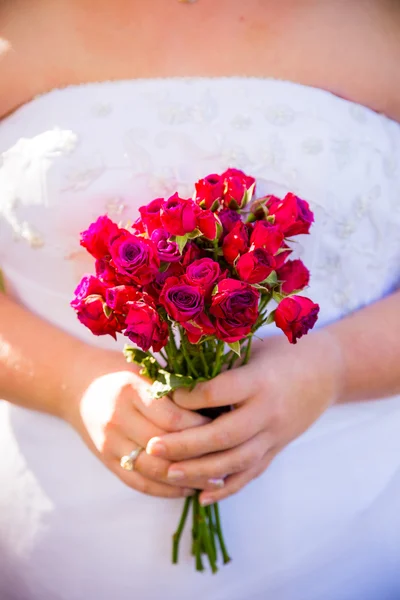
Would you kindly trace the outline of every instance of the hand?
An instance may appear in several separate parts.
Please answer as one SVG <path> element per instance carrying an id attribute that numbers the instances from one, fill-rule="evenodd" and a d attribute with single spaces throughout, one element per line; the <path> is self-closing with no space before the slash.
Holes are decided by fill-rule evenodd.
<path id="1" fill-rule="evenodd" d="M 325 332 L 316 332 L 293 346 L 281 337 L 263 340 L 255 350 L 248 365 L 224 372 L 214 379 L 197 385 L 193 391 L 179 390 L 174 394 L 174 401 L 182 408 L 194 410 L 234 404 L 235 410 L 224 414 L 202 427 L 165 435 L 150 440 L 146 450 L 150 456 L 157 456 L 174 462 L 168 473 L 170 481 L 178 481 L 183 485 L 202 489 L 201 482 L 213 479 L 225 479 L 225 485 L 216 491 L 204 491 L 199 499 L 203 505 L 218 501 L 236 492 L 264 471 L 279 451 L 308 428 L 338 396 L 341 377 L 341 356 L 333 337 Z"/>
<path id="2" fill-rule="evenodd" d="M 141 492 L 155 496 L 178 497 L 191 495 L 195 492 L 184 483 L 170 482 L 167 477 L 168 468 L 171 464 L 168 460 L 151 456 L 142 451 L 134 464 L 134 471 L 126 471 L 120 465 L 120 459 L 139 446 L 145 448 L 150 438 L 195 427 L 199 428 L 210 420 L 198 414 L 179 407 L 171 400 L 165 397 L 154 401 L 149 394 L 149 382 L 128 367 L 122 356 L 117 353 L 87 348 L 83 357 L 75 362 L 81 365 L 79 374 L 75 373 L 76 384 L 70 387 L 68 408 L 64 416 L 78 432 L 91 450 L 99 457 L 103 464 L 122 480 L 127 485 Z M 207 488 L 207 481 L 201 483 Z M 213 487 L 212 482 L 208 487 Z"/>

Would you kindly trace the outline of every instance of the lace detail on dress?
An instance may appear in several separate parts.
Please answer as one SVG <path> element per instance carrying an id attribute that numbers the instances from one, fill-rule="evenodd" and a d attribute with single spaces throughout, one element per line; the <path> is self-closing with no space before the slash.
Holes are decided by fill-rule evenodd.
<path id="1" fill-rule="evenodd" d="M 69 296 L 81 274 L 91 264 L 84 260 L 79 248 L 79 232 L 100 214 L 108 213 L 116 221 L 135 218 L 138 206 L 156 197 L 169 195 L 177 189 L 181 195 L 192 195 L 194 182 L 206 173 L 222 171 L 228 167 L 240 167 L 257 178 L 258 193 L 282 194 L 290 190 L 307 199 L 315 213 L 316 221 L 311 234 L 295 246 L 295 253 L 304 258 L 312 273 L 310 295 L 322 305 L 322 321 L 335 319 L 381 296 L 394 287 L 400 278 L 400 125 L 366 108 L 338 98 L 327 92 L 281 81 L 246 78 L 183 79 L 132 81 L 74 86 L 46 94 L 26 105 L 0 123 L 0 202 L 1 230 L 0 259 L 10 279 L 29 281 Z M 35 258 L 29 254 L 34 248 L 39 249 Z M 19 239 L 28 243 L 14 244 Z"/>

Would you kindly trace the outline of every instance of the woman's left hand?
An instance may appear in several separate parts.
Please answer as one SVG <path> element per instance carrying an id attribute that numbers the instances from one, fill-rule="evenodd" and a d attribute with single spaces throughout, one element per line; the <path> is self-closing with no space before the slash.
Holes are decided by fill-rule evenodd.
<path id="1" fill-rule="evenodd" d="M 194 410 L 230 405 L 234 406 L 235 410 L 223 414 L 208 424 L 198 427 L 152 439 L 148 442 L 147 452 L 174 462 L 167 473 L 171 481 L 178 481 L 187 487 L 200 488 L 199 481 L 208 480 L 221 486 L 217 490 L 203 492 L 199 501 L 204 505 L 216 502 L 238 491 L 264 471 L 278 452 L 307 429 L 339 397 L 342 365 L 340 351 L 334 337 L 325 331 L 318 331 L 303 339 L 294 347 L 281 337 L 265 339 L 254 350 L 248 365 L 222 373 L 212 380 L 197 385 L 193 391 L 179 390 L 174 394 L 174 400 L 181 407 Z"/>

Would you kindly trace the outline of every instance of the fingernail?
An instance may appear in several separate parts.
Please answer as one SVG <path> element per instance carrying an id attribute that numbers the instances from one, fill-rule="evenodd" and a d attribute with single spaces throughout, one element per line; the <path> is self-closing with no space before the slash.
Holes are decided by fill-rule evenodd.
<path id="1" fill-rule="evenodd" d="M 201 506 L 204 507 L 209 505 L 213 503 L 213 500 L 210 498 L 206 498 L 208 497 L 201 499 L 200 502 Z"/>
<path id="2" fill-rule="evenodd" d="M 167 478 L 174 481 L 183 479 L 185 477 L 185 473 L 183 471 L 176 469 L 171 469 L 168 471 Z"/>
<path id="3" fill-rule="evenodd" d="M 220 488 L 224 487 L 225 483 L 224 479 L 220 478 L 212 478 L 208 480 L 208 483 L 215 486 Z"/>
<path id="4" fill-rule="evenodd" d="M 194 489 L 186 488 L 188 489 L 184 489 L 182 493 L 184 494 L 182 495 L 186 497 L 193 496 L 194 496 L 196 492 Z"/>
<path id="5" fill-rule="evenodd" d="M 148 443 L 146 449 L 146 453 L 151 455 L 158 456 L 162 456 L 166 453 L 166 448 L 164 444 L 156 438 L 152 438 Z"/>

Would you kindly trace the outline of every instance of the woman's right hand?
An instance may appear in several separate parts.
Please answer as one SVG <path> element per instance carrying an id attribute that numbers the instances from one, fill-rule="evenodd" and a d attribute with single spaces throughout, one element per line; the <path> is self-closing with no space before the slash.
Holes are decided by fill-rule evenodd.
<path id="1" fill-rule="evenodd" d="M 143 493 L 155 496 L 170 497 L 179 497 L 191 495 L 195 492 L 167 479 L 167 473 L 171 462 L 141 452 L 136 460 L 132 471 L 124 470 L 120 464 L 121 457 L 128 455 L 137 447 L 146 448 L 148 441 L 152 438 L 170 432 L 175 432 L 205 424 L 210 420 L 192 411 L 180 408 L 173 401 L 166 397 L 154 400 L 149 393 L 150 383 L 127 365 L 122 355 L 118 353 L 87 347 L 75 363 L 78 367 L 71 376 L 75 384 L 71 385 L 64 408 L 63 416 L 81 436 L 87 445 L 107 467 L 127 485 Z M 203 482 L 203 489 L 215 489 L 215 483 Z"/>

